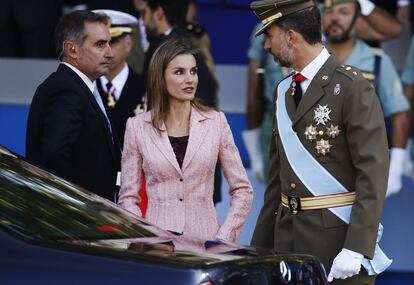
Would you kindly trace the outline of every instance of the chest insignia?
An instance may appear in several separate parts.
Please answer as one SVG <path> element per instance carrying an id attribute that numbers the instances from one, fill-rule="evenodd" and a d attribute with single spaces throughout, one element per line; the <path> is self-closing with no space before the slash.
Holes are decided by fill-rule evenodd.
<path id="1" fill-rule="evenodd" d="M 325 125 L 330 119 L 329 115 L 331 112 L 331 111 L 328 107 L 328 105 L 323 106 L 319 105 L 318 104 L 318 108 L 315 110 L 314 111 L 314 119 L 317 125 L 321 124 Z"/>
<path id="2" fill-rule="evenodd" d="M 334 139 L 335 138 L 339 135 L 340 131 L 339 127 L 338 126 L 338 125 L 335 126 L 331 124 L 331 126 L 329 127 L 327 127 L 327 133 L 329 137 Z"/>
<path id="3" fill-rule="evenodd" d="M 316 141 L 314 147 L 317 153 L 324 156 L 331 151 L 333 146 L 330 144 L 330 140 L 336 139 L 339 135 L 341 131 L 338 125 L 330 124 L 330 126 L 325 124 L 331 120 L 330 115 L 331 111 L 328 107 L 328 105 L 323 106 L 319 105 L 314 111 L 314 120 L 316 123 L 316 127 L 312 124 L 308 125 L 305 129 L 304 134 L 306 140 L 311 142 Z M 318 127 L 319 124 L 324 125 Z"/>
<path id="4" fill-rule="evenodd" d="M 332 145 L 330 145 L 329 140 L 326 140 L 322 139 L 318 141 L 317 140 L 315 148 L 318 154 L 320 154 L 325 155 L 325 154 L 330 152 Z"/>
<path id="5" fill-rule="evenodd" d="M 114 97 L 111 93 L 108 93 L 107 100 L 107 106 L 111 108 L 114 108 L 116 104 L 116 101 Z"/>
<path id="6" fill-rule="evenodd" d="M 147 100 L 145 95 L 142 100 L 142 103 L 138 104 L 135 109 L 134 112 L 135 115 L 138 115 L 139 114 L 147 111 Z"/>
<path id="7" fill-rule="evenodd" d="M 317 137 L 317 128 L 312 125 L 308 125 L 310 126 L 306 127 L 305 134 L 304 132 L 306 140 L 312 141 L 316 139 Z"/>
<path id="8" fill-rule="evenodd" d="M 341 85 L 338 83 L 337 83 L 334 88 L 334 95 L 339 95 L 341 91 Z"/>

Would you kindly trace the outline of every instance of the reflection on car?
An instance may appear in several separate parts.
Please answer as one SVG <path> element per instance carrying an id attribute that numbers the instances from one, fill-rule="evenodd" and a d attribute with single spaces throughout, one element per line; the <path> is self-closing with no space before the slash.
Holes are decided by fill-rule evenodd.
<path id="1" fill-rule="evenodd" d="M 289 254 L 275 254 L 274 252 L 216 240 L 202 240 L 185 237 L 163 230 L 130 213 L 113 203 L 52 174 L 28 163 L 20 156 L 0 146 L 0 284 L 100 284 L 176 284 L 209 285 L 232 284 L 307 284 L 318 285 L 327 284 L 325 272 L 320 262 L 312 256 Z"/>

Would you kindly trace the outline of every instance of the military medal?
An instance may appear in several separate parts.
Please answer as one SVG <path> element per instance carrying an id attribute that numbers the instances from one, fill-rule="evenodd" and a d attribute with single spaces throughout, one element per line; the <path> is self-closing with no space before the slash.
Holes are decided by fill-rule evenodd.
<path id="1" fill-rule="evenodd" d="M 115 99 L 111 93 L 109 91 L 107 98 L 107 103 L 108 107 L 113 108 L 115 107 L 116 103 Z"/>
<path id="2" fill-rule="evenodd" d="M 142 104 L 138 104 L 136 108 L 134 110 L 134 114 L 137 115 L 139 114 L 147 111 L 147 99 L 145 95 L 142 100 Z"/>
<path id="3" fill-rule="evenodd" d="M 311 126 L 306 127 L 305 133 L 303 134 L 305 134 L 305 138 L 310 141 L 312 141 L 316 139 L 317 131 L 316 127 L 312 126 L 314 125 L 309 125 Z"/>
<path id="4" fill-rule="evenodd" d="M 293 97 L 296 91 L 296 82 L 294 81 L 292 81 L 291 88 L 291 94 Z"/>
<path id="5" fill-rule="evenodd" d="M 328 107 L 328 105 L 322 106 L 320 104 L 316 110 L 314 110 L 314 119 L 317 125 L 321 124 L 326 125 L 324 124 L 330 120 L 330 119 L 329 115 L 331 111 Z"/>
<path id="6" fill-rule="evenodd" d="M 339 135 L 340 131 L 338 126 L 337 125 L 335 126 L 331 124 L 331 126 L 329 127 L 327 127 L 327 132 L 329 137 L 331 138 L 335 138 Z"/>
<path id="7" fill-rule="evenodd" d="M 331 144 L 330 146 L 329 140 L 326 140 L 322 139 L 316 142 L 315 150 L 316 149 L 318 154 L 326 155 L 324 154 L 329 153 L 332 146 Z"/>

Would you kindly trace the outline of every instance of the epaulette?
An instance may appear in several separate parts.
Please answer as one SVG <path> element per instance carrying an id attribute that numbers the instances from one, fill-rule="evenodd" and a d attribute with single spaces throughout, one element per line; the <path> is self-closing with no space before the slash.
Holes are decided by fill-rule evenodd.
<path id="1" fill-rule="evenodd" d="M 190 23 L 187 23 L 185 27 L 188 32 L 197 38 L 201 38 L 206 32 L 206 29 L 203 27 L 199 25 Z"/>
<path id="2" fill-rule="evenodd" d="M 361 71 L 352 66 L 346 65 L 341 64 L 337 69 L 340 72 L 344 74 L 348 77 L 352 79 L 354 79 L 359 76 L 362 76 Z"/>

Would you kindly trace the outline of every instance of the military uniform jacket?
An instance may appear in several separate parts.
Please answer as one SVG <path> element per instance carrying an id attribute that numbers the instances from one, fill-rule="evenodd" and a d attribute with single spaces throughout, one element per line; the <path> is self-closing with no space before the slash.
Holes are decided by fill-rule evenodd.
<path id="1" fill-rule="evenodd" d="M 138 109 L 144 110 L 145 81 L 142 75 L 137 75 L 130 67 L 129 70 L 128 77 L 122 90 L 119 98 L 116 103 L 113 107 L 108 106 L 108 96 L 103 89 L 101 81 L 99 77 L 96 82 L 97 83 L 97 87 L 104 103 L 105 107 L 111 118 L 119 141 L 122 147 L 123 146 L 124 136 L 126 125 L 128 118 L 136 115 L 139 111 Z"/>
<path id="2" fill-rule="evenodd" d="M 389 163 L 386 134 L 382 111 L 377 97 L 371 85 L 361 76 L 359 71 L 353 68 L 341 65 L 337 59 L 331 55 L 312 80 L 297 109 L 290 91 L 283 95 L 275 93 L 273 103 L 274 108 L 273 117 L 274 125 L 270 151 L 269 184 L 266 191 L 264 205 L 259 216 L 252 241 L 252 245 L 271 248 L 281 252 L 290 252 L 311 254 L 321 259 L 328 273 L 336 255 L 344 248 L 358 252 L 369 258 L 373 256 L 379 222 L 386 190 Z M 295 215 L 281 204 L 281 193 L 298 197 L 308 197 L 313 196 L 297 177 L 288 161 L 279 136 L 275 113 L 277 96 L 286 96 L 286 109 L 292 121 L 292 127 L 309 153 L 348 190 L 356 192 L 356 200 L 352 208 L 350 224 L 346 224 L 327 209 L 302 211 Z M 317 125 L 314 118 L 319 106 L 326 106 L 330 111 L 327 123 Z M 331 150 L 324 155 L 316 152 L 316 142 L 322 139 L 329 140 Z M 305 137 L 306 128 L 312 125 L 324 133 L 311 141 Z M 334 139 L 326 137 L 327 127 L 337 126 L 340 134 Z"/>

